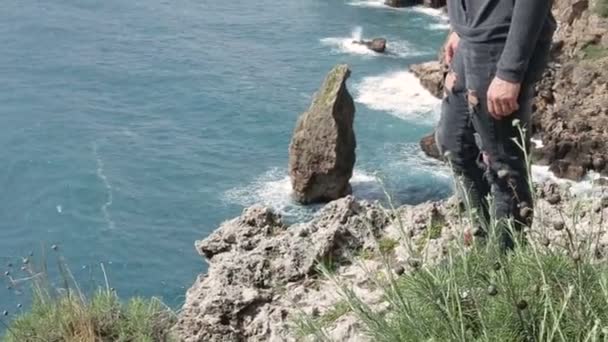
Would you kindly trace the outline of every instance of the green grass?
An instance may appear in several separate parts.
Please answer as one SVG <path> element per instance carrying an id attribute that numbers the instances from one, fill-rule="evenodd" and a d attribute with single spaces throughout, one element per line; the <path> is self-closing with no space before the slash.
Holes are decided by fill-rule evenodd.
<path id="1" fill-rule="evenodd" d="M 591 44 L 589 45 L 588 45 L 582 50 L 584 59 L 591 60 L 597 60 L 606 57 L 608 57 L 608 48 L 599 45 Z"/>
<path id="2" fill-rule="evenodd" d="M 382 237 L 378 242 L 378 248 L 381 254 L 389 254 L 393 252 L 395 248 L 400 244 L 397 240 L 387 237 Z"/>
<path id="3" fill-rule="evenodd" d="M 466 342 L 521 341 L 547 342 L 558 341 L 567 342 L 574 341 L 587 342 L 608 341 L 608 263 L 598 261 L 593 242 L 599 242 L 605 227 L 605 218 L 592 209 L 593 204 L 576 200 L 559 210 L 561 217 L 548 216 L 540 210 L 536 211 L 537 225 L 528 235 L 528 241 L 524 243 L 523 236 L 518 236 L 516 249 L 512 251 L 501 250 L 497 237 L 498 227 L 510 227 L 511 222 L 493 221 L 486 227 L 490 236 L 468 248 L 462 238 L 449 242 L 444 259 L 439 264 L 421 264 L 401 276 L 392 271 L 390 260 L 384 257 L 385 268 L 378 277 L 370 272 L 367 277 L 374 279 L 383 292 L 386 306 L 376 310 L 359 297 L 348 280 L 326 270 L 321 274 L 334 284 L 341 296 L 340 306 L 345 302 L 361 324 L 362 330 L 371 340 L 383 342 L 456 341 Z M 304 330 L 317 341 L 330 341 L 327 331 L 330 327 L 315 320 L 302 319 Z M 464 213 L 455 212 L 455 220 L 461 224 L 454 230 L 463 231 L 476 227 L 475 212 L 468 205 Z M 445 217 L 433 216 L 428 228 L 419 241 L 427 242 L 432 238 L 438 238 L 446 222 Z M 585 237 L 577 236 L 577 227 L 583 217 L 595 221 Z M 548 240 L 547 236 L 552 230 L 561 236 L 560 240 Z M 562 225 L 555 224 L 558 217 Z M 417 247 L 425 249 L 426 243 Z M 529 166 L 529 154 L 525 162 Z"/>
<path id="4" fill-rule="evenodd" d="M 37 271 L 29 262 L 26 266 L 33 291 L 33 303 L 29 310 L 15 317 L 10 321 L 0 321 L 6 331 L 5 336 L 0 341 L 5 342 L 33 342 L 37 341 L 64 342 L 164 342 L 173 341 L 168 333 L 175 322 L 175 314 L 158 299 L 133 298 L 126 302 L 122 302 L 106 281 L 106 286 L 97 290 L 89 299 L 79 289 L 67 267 L 60 261 L 59 267 L 62 280 L 62 287 L 58 289 L 51 286 L 45 265 Z"/>
<path id="5" fill-rule="evenodd" d="M 325 312 L 317 317 L 313 317 L 309 315 L 302 314 L 295 322 L 295 326 L 296 334 L 300 339 L 310 335 L 317 336 L 317 340 L 326 340 L 327 338 L 324 333 L 323 330 L 330 326 L 343 316 L 351 311 L 349 303 L 344 300 L 340 300 Z"/>
<path id="6" fill-rule="evenodd" d="M 386 302 L 390 305 L 388 310 L 376 311 L 359 298 L 349 286 L 334 275 L 325 272 L 326 277 L 336 284 L 343 298 L 337 305 L 335 312 L 353 312 L 361 322 L 365 333 L 373 340 L 389 342 L 413 341 L 608 341 L 608 264 L 596 262 L 593 253 L 574 241 L 567 246 L 550 248 L 531 244 L 521 245 L 513 252 L 505 253 L 496 248 L 497 244 L 492 242 L 466 250 L 454 245 L 442 263 L 435 265 L 426 265 L 417 270 L 399 277 L 388 271 L 382 286 Z M 325 320 L 318 318 L 308 324 L 302 332 L 315 336 L 318 341 L 329 341 L 325 332 L 334 320 Z"/>
<path id="7" fill-rule="evenodd" d="M 608 0 L 596 0 L 595 8 L 595 12 L 600 16 L 605 18 L 608 17 Z"/>
<path id="8" fill-rule="evenodd" d="M 479 249 L 448 261 L 443 264 L 422 270 L 397 280 L 397 287 L 386 294 L 392 305 L 392 314 L 387 316 L 365 309 L 359 312 L 359 317 L 369 317 L 365 320 L 369 333 L 378 341 L 526 341 L 551 341 L 555 340 L 572 341 L 599 340 L 602 329 L 608 325 L 608 273 L 605 265 L 586 262 L 578 262 L 566 255 L 534 250 L 529 248 L 507 256 L 490 253 L 485 249 Z"/>
<path id="9" fill-rule="evenodd" d="M 444 227 L 446 223 L 444 217 L 434 214 L 431 217 L 431 218 L 427 228 L 423 235 L 417 240 L 415 244 L 417 253 L 421 254 L 428 244 L 430 240 L 435 240 L 441 237 L 442 232 Z"/>

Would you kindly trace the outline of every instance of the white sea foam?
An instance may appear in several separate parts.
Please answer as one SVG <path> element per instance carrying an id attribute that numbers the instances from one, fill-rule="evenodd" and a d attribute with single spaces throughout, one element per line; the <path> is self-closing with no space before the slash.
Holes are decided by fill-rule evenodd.
<path id="1" fill-rule="evenodd" d="M 63 209 L 61 205 L 57 205 L 56 208 L 57 213 L 61 214 L 63 211 Z"/>
<path id="2" fill-rule="evenodd" d="M 543 148 L 544 146 L 544 144 L 542 140 L 540 139 L 531 139 L 531 141 L 536 148 Z"/>
<path id="3" fill-rule="evenodd" d="M 397 71 L 378 76 L 372 76 L 364 78 L 361 82 L 354 87 L 356 94 L 356 101 L 367 106 L 372 109 L 381 111 L 385 111 L 403 119 L 408 119 L 423 120 L 426 122 L 433 122 L 437 119 L 437 115 L 439 111 L 440 101 L 427 91 L 413 74 L 407 71 Z"/>
<path id="4" fill-rule="evenodd" d="M 356 27 L 348 37 L 331 37 L 320 39 L 321 44 L 331 47 L 333 53 L 342 54 L 349 54 L 371 56 L 401 58 L 405 57 L 422 55 L 428 52 L 414 48 L 409 42 L 396 39 L 387 39 L 387 47 L 385 53 L 378 53 L 371 50 L 362 44 L 354 43 L 363 40 L 363 31 L 361 27 Z M 374 38 L 368 37 L 367 36 L 366 40 L 370 40 Z"/>
<path id="5" fill-rule="evenodd" d="M 418 143 L 407 143 L 405 144 L 386 144 L 383 153 L 389 161 L 388 169 L 396 170 L 400 173 L 423 174 L 435 178 L 443 180 L 448 180 L 452 178 L 452 174 L 447 164 L 426 156 L 420 148 Z"/>
<path id="6" fill-rule="evenodd" d="M 552 172 L 548 166 L 534 165 L 532 167 L 532 177 L 535 182 L 540 183 L 548 181 L 551 181 L 558 184 L 565 184 L 570 186 L 570 191 L 576 195 L 595 195 L 608 192 L 608 187 L 598 185 L 598 181 L 605 177 L 602 176 L 596 172 L 590 171 L 582 180 L 578 182 L 566 179 L 559 178 Z M 540 139 L 531 139 L 531 141 L 536 148 L 544 148 L 544 142 Z"/>
<path id="7" fill-rule="evenodd" d="M 447 21 L 449 19 L 448 18 L 444 11 L 440 9 L 436 9 L 428 7 L 422 6 L 413 6 L 415 7 L 410 7 L 411 10 L 420 13 L 424 14 L 443 21 Z"/>
<path id="8" fill-rule="evenodd" d="M 379 55 L 379 54 L 367 48 L 365 45 L 354 43 L 354 41 L 361 41 L 362 37 L 362 27 L 357 27 L 352 31 L 351 36 L 347 37 L 333 37 L 325 38 L 321 39 L 321 43 L 332 48 L 334 52 L 355 54 L 364 55 Z"/>
<path id="9" fill-rule="evenodd" d="M 259 203 L 269 206 L 288 217 L 301 218 L 310 214 L 310 210 L 300 205 L 293 200 L 293 193 L 290 180 L 286 170 L 275 168 L 262 175 L 247 186 L 229 190 L 225 193 L 224 200 L 230 203 L 234 203 L 247 206 Z M 373 175 L 360 170 L 355 170 L 354 174 L 351 180 L 354 195 L 358 198 L 364 199 L 374 197 L 383 192 L 381 183 L 377 177 Z"/>
<path id="10" fill-rule="evenodd" d="M 448 22 L 443 22 L 439 23 L 431 24 L 429 27 L 434 30 L 445 31 L 449 30 L 450 28 L 450 26 Z"/>
<path id="11" fill-rule="evenodd" d="M 356 0 L 349 2 L 348 5 L 357 7 L 378 8 L 390 9 L 400 11 L 406 10 L 403 8 L 399 8 L 391 7 L 386 5 L 384 0 Z"/>
<path id="12" fill-rule="evenodd" d="M 384 0 L 356 0 L 348 3 L 348 5 L 357 7 L 378 8 L 387 9 L 395 11 L 410 11 L 420 13 L 428 16 L 438 21 L 438 23 L 430 24 L 429 28 L 436 30 L 448 30 L 449 28 L 448 18 L 446 14 L 443 10 L 430 8 L 423 6 L 417 6 L 401 8 L 397 8 L 386 5 Z"/>
<path id="13" fill-rule="evenodd" d="M 98 147 L 96 143 L 93 143 L 93 153 L 97 163 L 97 168 L 96 173 L 98 177 L 104 186 L 106 190 L 106 202 L 101 206 L 101 210 L 104 216 L 106 222 L 109 229 L 115 229 L 115 224 L 109 211 L 109 209 L 113 203 L 113 190 L 111 185 L 105 173 L 105 166 L 103 161 L 98 151 Z"/>
<path id="14" fill-rule="evenodd" d="M 608 187 L 598 185 L 598 181 L 602 178 L 597 172 L 588 172 L 582 181 L 578 182 L 566 179 L 562 179 L 555 176 L 555 174 L 550 171 L 548 166 L 533 165 L 532 168 L 532 176 L 534 181 L 539 183 L 547 181 L 551 181 L 560 184 L 565 184 L 570 186 L 570 191 L 576 195 L 595 195 L 608 193 Z"/>
<path id="15" fill-rule="evenodd" d="M 429 28 L 436 30 L 449 30 L 450 26 L 449 24 L 449 20 L 446 14 L 442 10 L 419 6 L 415 6 L 417 7 L 412 7 L 412 11 L 424 14 L 431 17 L 438 22 L 430 24 Z"/>

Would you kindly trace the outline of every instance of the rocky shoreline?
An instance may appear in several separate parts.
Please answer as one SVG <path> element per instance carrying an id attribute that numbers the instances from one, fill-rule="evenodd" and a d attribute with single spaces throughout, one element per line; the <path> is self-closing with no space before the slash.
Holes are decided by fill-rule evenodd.
<path id="1" fill-rule="evenodd" d="M 536 148 L 533 152 L 535 160 L 538 164 L 549 166 L 551 170 L 557 177 L 580 181 L 590 170 L 608 177 L 608 85 L 608 19 L 600 17 L 594 10 L 595 3 L 591 1 L 569 0 L 556 0 L 554 7 L 554 13 L 559 24 L 552 49 L 552 60 L 543 80 L 537 87 L 537 94 L 532 128 L 533 134 L 543 142 L 543 146 Z M 420 79 L 422 85 L 438 98 L 443 96 L 443 77 L 445 68 L 439 60 L 411 66 L 410 70 Z M 434 136 L 430 134 L 421 140 L 421 147 L 430 157 L 437 157 L 438 153 L 434 144 Z"/>
<path id="2" fill-rule="evenodd" d="M 342 300 L 336 285 L 320 273 L 319 264 L 329 270 L 369 305 L 381 309 L 388 307 L 381 289 L 376 286 L 375 278 L 387 271 L 401 275 L 442 260 L 449 245 L 456 244 L 470 245 L 472 233 L 461 213 L 456 199 L 388 209 L 378 202 L 365 202 L 348 196 L 326 204 L 311 221 L 288 226 L 272 208 L 256 206 L 245 209 L 241 216 L 226 222 L 207 238 L 196 242 L 196 250 L 209 262 L 208 272 L 199 276 L 188 292 L 173 333 L 183 342 L 250 341 L 292 341 L 307 340 L 297 325 L 301 316 L 316 317 L 325 321 L 328 338 L 337 341 L 369 341 L 355 315 L 340 306 Z M 589 1 L 557 0 L 555 11 L 561 26 L 555 40 L 553 59 L 546 78 L 538 87 L 533 130 L 545 145 L 535 151 L 538 161 L 546 165 L 558 176 L 579 180 L 590 170 L 608 176 L 608 59 L 601 52 L 608 47 L 608 23 L 592 12 Z M 590 238 L 608 214 L 608 198 L 582 199 L 571 194 L 567 187 L 548 182 L 537 186 L 535 221 L 529 235 L 531 243 L 545 245 L 562 243 L 568 236 L 559 226 L 576 218 L 579 223 L 571 230 L 582 239 L 588 239 L 598 258 L 604 261 L 608 246 L 608 237 L 601 231 L 595 240 Z M 419 77 L 423 86 L 437 97 L 442 97 L 444 67 L 439 61 L 411 66 L 411 71 Z M 421 141 L 422 150 L 436 158 L 440 157 L 434 148 L 434 139 L 432 133 Z"/>
<path id="3" fill-rule="evenodd" d="M 355 316 L 347 311 L 335 312 L 342 301 L 336 285 L 319 273 L 318 265 L 322 263 L 369 305 L 381 308 L 387 306 L 381 289 L 375 285 L 375 277 L 387 271 L 400 275 L 412 271 L 425 264 L 433 264 L 441 260 L 449 245 L 456 243 L 468 244 L 471 232 L 466 230 L 455 199 L 400 207 L 394 210 L 386 209 L 380 204 L 357 200 L 350 195 L 325 206 L 312 221 L 288 226 L 283 223 L 280 216 L 269 208 L 254 206 L 245 210 L 241 216 L 226 222 L 210 236 L 196 243 L 196 249 L 209 263 L 209 273 L 200 276 L 188 291 L 175 331 L 180 340 L 189 342 L 242 341 L 301 341 L 297 327 L 298 319 L 303 315 L 314 317 L 332 317 L 326 328 L 331 341 L 371 341 L 363 332 Z M 594 229 L 602 225 L 601 221 L 608 213 L 608 197 L 590 202 L 580 202 L 564 188 L 551 183 L 538 186 L 537 214 L 530 238 L 533 243 L 558 245 L 568 239 L 565 231 L 547 228 L 573 219 L 571 208 L 582 204 L 581 211 L 592 213 L 583 216 L 574 230 L 581 239 L 599 233 Z M 600 259 L 608 250 L 608 237 L 602 233 L 597 239 L 588 238 Z"/>

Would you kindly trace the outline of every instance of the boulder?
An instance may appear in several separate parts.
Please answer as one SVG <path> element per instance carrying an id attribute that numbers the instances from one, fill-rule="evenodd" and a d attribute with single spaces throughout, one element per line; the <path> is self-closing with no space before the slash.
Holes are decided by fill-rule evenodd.
<path id="1" fill-rule="evenodd" d="M 209 268 L 207 274 L 200 275 L 188 291 L 174 331 L 179 341 L 190 342 L 257 341 L 296 341 L 292 323 L 304 310 L 309 313 L 316 307 L 330 307 L 336 300 L 327 287 L 314 290 L 314 278 L 317 273 L 317 267 L 322 260 L 332 260 L 335 264 L 348 263 L 354 251 L 373 248 L 381 232 L 390 222 L 390 218 L 379 206 L 357 202 L 351 195 L 347 197 L 331 203 L 321 210 L 313 221 L 288 227 L 283 224 L 280 216 L 270 209 L 257 205 L 245 210 L 241 216 L 227 222 L 205 239 L 195 243 L 196 250 L 208 260 Z M 355 322 L 343 326 L 335 341 L 359 341 L 364 335 L 360 332 L 351 330 Z"/>
<path id="2" fill-rule="evenodd" d="M 365 42 L 364 44 L 371 50 L 376 52 L 381 53 L 385 52 L 386 48 L 386 43 L 387 43 L 386 39 L 382 38 L 374 38 L 373 40 Z"/>
<path id="3" fill-rule="evenodd" d="M 338 65 L 329 73 L 320 89 L 316 94 L 310 108 L 302 114 L 297 123 L 289 148 L 289 172 L 295 199 L 300 203 L 307 204 L 331 201 L 345 196 L 351 193 L 351 187 L 349 181 L 352 176 L 356 157 L 356 141 L 353 127 L 355 110 L 354 102 L 346 86 L 346 81 L 350 75 L 350 71 L 347 65 Z"/>
<path id="4" fill-rule="evenodd" d="M 435 8 L 442 8 L 446 6 L 447 2 L 446 0 L 423 0 L 423 5 L 428 7 Z"/>
<path id="5" fill-rule="evenodd" d="M 436 141 L 435 132 L 431 133 L 432 134 L 427 135 L 420 140 L 420 146 L 423 152 L 429 157 L 440 160 L 442 159 L 442 157 L 437 145 Z"/>
<path id="6" fill-rule="evenodd" d="M 177 341 L 190 342 L 282 342 L 313 341 L 315 336 L 302 336 L 295 324 L 304 316 L 309 318 L 334 317 L 332 321 L 322 322 L 328 341 L 363 342 L 376 341 L 373 337 L 366 334 L 365 324 L 352 312 L 344 312 L 336 317 L 336 306 L 340 303 L 344 304 L 344 295 L 336 283 L 348 289 L 359 299 L 378 313 L 389 312 L 390 304 L 384 286 L 378 286 L 379 279 L 392 269 L 397 276 L 419 271 L 420 265 L 429 266 L 445 261 L 448 250 L 459 252 L 453 241 L 463 235 L 465 243 L 471 243 L 473 238 L 468 224 L 463 225 L 459 200 L 455 197 L 447 201 L 422 203 L 416 206 L 403 206 L 389 211 L 379 204 L 355 200 L 351 195 L 324 206 L 310 221 L 286 226 L 279 215 L 271 209 L 258 205 L 245 209 L 241 216 L 225 222 L 209 236 L 195 243 L 197 251 L 207 259 L 207 272 L 199 275 L 187 292 L 184 303 L 173 331 Z M 559 218 L 561 222 L 578 222 L 570 228 L 573 235 L 590 242 L 590 251 L 601 243 L 605 247 L 606 237 L 597 242 L 597 215 L 578 216 L 582 211 L 563 210 L 581 202 L 579 198 L 573 198 L 565 188 L 555 183 L 544 183 L 535 187 L 539 196 L 534 205 L 543 217 Z M 565 245 L 569 235 L 547 227 L 553 220 L 535 220 L 531 231 L 544 231 L 554 245 Z M 601 215 L 608 215 L 608 197 L 597 203 Z M 540 234 L 530 236 L 529 242 L 538 246 Z M 321 274 L 320 265 L 333 274 L 329 279 Z"/>
<path id="7" fill-rule="evenodd" d="M 446 6 L 446 0 L 385 0 L 385 5 L 392 7 L 405 7 L 418 5 L 422 5 L 427 7 L 436 8 L 441 8 Z"/>
<path id="8" fill-rule="evenodd" d="M 386 0 L 385 3 L 387 6 L 394 7 L 405 7 L 417 5 L 421 2 L 417 0 Z"/>
<path id="9" fill-rule="evenodd" d="M 424 63 L 411 65 L 410 70 L 420 81 L 423 87 L 436 97 L 441 98 L 443 97 L 444 81 L 446 69 L 442 62 L 436 61 L 433 61 Z"/>
<path id="10" fill-rule="evenodd" d="M 363 40 L 356 40 L 352 42 L 355 44 L 363 45 L 365 46 L 369 49 L 375 52 L 382 53 L 386 52 L 386 43 L 387 43 L 386 39 L 382 38 L 375 38 L 369 41 Z"/>

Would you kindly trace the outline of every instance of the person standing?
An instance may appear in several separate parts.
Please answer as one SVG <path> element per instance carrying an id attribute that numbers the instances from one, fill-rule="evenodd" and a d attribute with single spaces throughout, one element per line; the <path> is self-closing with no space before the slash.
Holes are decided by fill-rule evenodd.
<path id="1" fill-rule="evenodd" d="M 535 83 L 540 80 L 548 62 L 551 42 L 557 24 L 551 12 L 552 0 L 447 0 L 448 12 L 452 31 L 445 46 L 445 62 L 450 66 L 445 82 L 445 93 L 436 138 L 439 149 L 449 161 L 455 173 L 461 181 L 461 194 L 466 194 L 471 207 L 478 209 L 484 228 L 479 231 L 484 234 L 491 216 L 500 223 L 499 239 L 502 249 L 512 249 L 514 245 L 512 228 L 519 230 L 532 222 L 532 199 L 525 157 L 530 144 L 530 124 Z M 491 207 L 486 198 L 490 193 L 493 199 Z"/>

